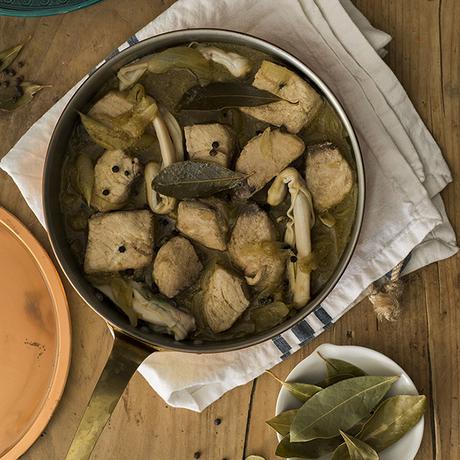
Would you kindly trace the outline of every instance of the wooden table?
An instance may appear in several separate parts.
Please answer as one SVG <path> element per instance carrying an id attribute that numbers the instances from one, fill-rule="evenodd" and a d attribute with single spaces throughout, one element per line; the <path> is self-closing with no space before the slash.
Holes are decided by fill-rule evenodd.
<path id="1" fill-rule="evenodd" d="M 398 323 L 378 323 L 368 301 L 364 301 L 311 344 L 274 369 L 281 378 L 322 342 L 363 345 L 379 350 L 395 360 L 412 376 L 419 390 L 429 396 L 425 435 L 418 459 L 460 459 L 460 398 L 459 379 L 460 316 L 459 309 L 460 256 L 429 266 L 407 277 L 402 316 Z M 240 460 L 251 453 L 274 459 L 275 434 L 263 422 L 273 415 L 278 384 L 265 374 L 253 382 L 233 390 L 201 414 L 170 408 L 152 390 L 140 375 L 135 374 L 99 441 L 92 458 L 102 460 L 192 460 L 197 450 L 205 460 Z M 8 151 L 29 127 L 80 78 L 115 47 L 168 7 L 174 0 L 107 0 L 89 9 L 63 16 L 38 19 L 0 18 L 0 50 L 32 36 L 24 55 L 26 65 L 24 72 L 36 81 L 54 85 L 42 93 L 28 107 L 13 114 L 0 116 L 0 158 Z M 376 26 L 390 33 L 393 37 L 386 60 L 402 82 L 419 112 L 441 146 L 456 177 L 460 171 L 460 1 L 454 0 L 356 0 L 357 4 Z M 23 458 L 32 460 L 59 460 L 63 458 L 109 351 L 110 341 L 104 322 L 81 301 L 70 287 L 66 285 L 73 322 L 73 359 L 69 379 L 60 405 L 45 432 Z M 0 204 L 21 218 L 49 250 L 46 234 L 7 175 L 0 171 Z M 455 228 L 460 228 L 460 212 L 454 208 L 460 199 L 460 186 L 457 180 L 443 194 L 449 215 Z M 219 427 L 214 424 L 215 418 L 223 420 Z"/>

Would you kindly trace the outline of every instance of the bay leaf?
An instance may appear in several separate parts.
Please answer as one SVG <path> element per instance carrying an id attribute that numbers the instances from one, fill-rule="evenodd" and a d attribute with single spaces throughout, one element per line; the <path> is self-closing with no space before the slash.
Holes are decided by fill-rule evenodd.
<path id="1" fill-rule="evenodd" d="M 0 52 L 0 72 L 1 72 L 11 65 L 18 55 L 22 49 L 24 45 L 25 44 L 19 44 L 15 46 Z"/>
<path id="2" fill-rule="evenodd" d="M 290 442 L 290 436 L 288 435 L 283 438 L 278 445 L 275 454 L 280 457 L 287 458 L 294 457 L 308 459 L 315 459 L 332 452 L 342 443 L 342 438 L 337 436 L 337 437 L 325 439 L 316 439 L 306 442 Z"/>
<path id="3" fill-rule="evenodd" d="M 293 382 L 286 382 L 280 379 L 274 374 L 271 371 L 267 370 L 265 372 L 270 375 L 282 385 L 287 390 L 295 397 L 302 402 L 305 402 L 318 392 L 323 390 L 323 388 L 312 384 Z M 264 308 L 263 306 L 259 308 Z"/>
<path id="4" fill-rule="evenodd" d="M 294 442 L 309 441 L 316 438 L 327 438 L 337 436 L 340 430 L 348 430 L 369 414 L 383 398 L 393 384 L 400 377 L 361 376 L 341 381 L 320 391 L 309 399 L 299 410 L 291 427 L 291 440 Z"/>
<path id="5" fill-rule="evenodd" d="M 192 87 L 188 91 L 184 93 L 178 106 L 178 110 L 220 110 L 229 108 L 246 107 L 253 107 L 279 101 L 279 97 L 267 91 L 259 89 L 249 84 L 245 84 L 240 82 L 215 82 L 203 87 L 199 86 Z"/>
<path id="6" fill-rule="evenodd" d="M 12 90 L 16 90 L 14 87 L 2 89 L 0 92 L 0 110 L 7 111 L 13 111 L 31 102 L 35 94 L 42 89 L 50 85 L 39 85 L 34 83 L 28 82 L 24 82 L 19 85 L 18 89 L 13 96 Z M 4 90 L 10 90 L 7 92 Z"/>
<path id="7" fill-rule="evenodd" d="M 318 353 L 321 358 L 325 361 L 327 369 L 328 377 L 331 377 L 337 375 L 351 375 L 357 377 L 367 375 L 363 370 L 349 362 L 343 360 L 332 358 L 328 358 Z"/>
<path id="8" fill-rule="evenodd" d="M 288 410 L 281 413 L 266 422 L 269 426 L 273 428 L 276 432 L 284 436 L 288 435 L 290 431 L 290 427 L 297 413 L 298 409 L 291 409 L 293 410 Z"/>
<path id="9" fill-rule="evenodd" d="M 335 449 L 331 458 L 331 460 L 350 460 L 350 456 L 349 453 L 348 448 L 345 442 L 343 442 Z M 344 440 L 341 437 L 340 441 Z"/>
<path id="10" fill-rule="evenodd" d="M 375 450 L 370 446 L 363 441 L 345 433 L 341 431 L 341 435 L 345 441 L 346 453 L 341 445 L 333 455 L 332 460 L 379 460 L 379 456 Z"/>
<path id="11" fill-rule="evenodd" d="M 83 125 L 91 138 L 95 143 L 108 150 L 126 149 L 135 144 L 136 140 L 120 129 L 110 128 L 100 121 L 81 113 L 79 114 Z"/>
<path id="12" fill-rule="evenodd" d="M 223 66 L 207 60 L 203 56 L 199 51 L 192 47 L 182 46 L 178 46 L 169 48 L 163 51 L 146 56 L 136 61 L 121 68 L 118 72 L 117 76 L 120 82 L 120 89 L 123 90 L 133 85 L 147 72 L 158 74 L 164 73 L 173 69 L 183 69 L 191 71 L 196 77 L 201 85 L 213 80 L 218 80 L 230 75 Z"/>
<path id="13" fill-rule="evenodd" d="M 244 180 L 246 176 L 215 163 L 207 162 L 184 161 L 174 163 L 164 169 L 157 175 L 153 181 L 153 185 L 156 191 L 166 196 L 171 196 L 179 199 L 192 198 L 207 197 L 222 191 L 234 188 Z"/>
<path id="14" fill-rule="evenodd" d="M 380 404 L 373 415 L 364 426 L 358 436 L 358 438 L 364 441 L 379 452 L 396 442 L 416 425 L 423 415 L 426 408 L 426 396 L 399 395 L 387 399 Z"/>
<path id="15" fill-rule="evenodd" d="M 256 331 L 266 331 L 279 324 L 287 317 L 290 311 L 288 306 L 284 303 L 280 301 L 275 301 L 270 304 L 261 306 L 255 308 L 250 311 L 250 317 L 254 322 L 256 327 Z"/>
<path id="16" fill-rule="evenodd" d="M 317 385 L 322 387 L 325 388 L 341 381 L 355 377 L 354 375 L 350 374 L 338 374 L 333 376 L 332 376 L 325 379 L 317 384 Z"/>
<path id="17" fill-rule="evenodd" d="M 127 281 L 120 277 L 115 277 L 110 280 L 110 285 L 115 302 L 118 307 L 127 315 L 131 325 L 135 328 L 137 326 L 138 316 L 133 308 L 133 288 Z"/>
<path id="18" fill-rule="evenodd" d="M 91 202 L 92 192 L 94 184 L 94 167 L 92 161 L 86 154 L 82 154 L 77 157 L 76 163 L 77 175 L 76 173 L 77 185 L 79 190 L 87 205 L 90 206 Z"/>

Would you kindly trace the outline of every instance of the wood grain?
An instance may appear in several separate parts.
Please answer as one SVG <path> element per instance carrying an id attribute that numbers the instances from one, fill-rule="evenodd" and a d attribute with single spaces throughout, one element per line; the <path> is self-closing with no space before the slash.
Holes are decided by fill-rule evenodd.
<path id="1" fill-rule="evenodd" d="M 403 302 L 403 315 L 397 324 L 378 324 L 368 301 L 362 302 L 314 342 L 275 368 L 274 372 L 282 378 L 320 343 L 357 344 L 372 347 L 392 357 L 411 375 L 420 391 L 428 395 L 430 400 L 423 443 L 417 459 L 455 460 L 460 458 L 460 393 L 459 382 L 460 314 L 456 311 L 460 300 L 460 257 L 455 257 L 426 268 L 408 277 Z M 239 460 L 250 454 L 264 455 L 267 460 L 274 459 L 276 437 L 264 422 L 272 416 L 279 386 L 269 375 L 263 375 L 254 382 L 231 391 L 201 414 L 169 408 L 153 391 L 138 373 L 131 382 L 116 409 L 93 454 L 93 459 L 140 460 L 188 460 L 199 450 L 204 460 Z M 32 36 L 24 55 L 24 73 L 34 80 L 54 86 L 42 92 L 28 108 L 7 116 L 0 116 L 0 157 L 6 153 L 35 120 L 39 117 L 92 67 L 115 47 L 170 5 L 174 0 L 107 0 L 91 8 L 63 16 L 37 19 L 0 18 L 0 50 Z M 355 0 L 357 4 L 376 26 L 390 33 L 393 37 L 386 60 L 403 84 L 417 109 L 439 142 L 455 176 L 460 173 L 460 1 L 450 0 Z M 68 383 L 61 403 L 44 434 L 23 458 L 33 460 L 58 460 L 63 458 L 89 396 L 106 359 L 110 343 L 104 322 L 82 302 L 67 284 L 73 324 L 73 361 Z M 0 204 L 18 216 L 49 250 L 46 234 L 7 175 L 0 171 Z M 460 213 L 455 208 L 460 199 L 460 185 L 457 180 L 442 193 L 454 228 L 460 228 Z M 216 418 L 223 420 L 220 425 L 213 424 Z"/>

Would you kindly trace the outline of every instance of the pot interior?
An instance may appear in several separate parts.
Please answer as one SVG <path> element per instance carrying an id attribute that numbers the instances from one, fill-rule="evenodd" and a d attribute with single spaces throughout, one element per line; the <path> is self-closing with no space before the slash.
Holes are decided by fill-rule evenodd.
<path id="1" fill-rule="evenodd" d="M 349 261 L 356 245 L 363 215 L 364 199 L 364 176 L 362 160 L 356 136 L 346 115 L 339 103 L 322 81 L 302 63 L 286 52 L 269 43 L 253 37 L 234 32 L 210 29 L 193 29 L 166 33 L 141 42 L 121 52 L 91 73 L 72 98 L 58 121 L 49 146 L 44 173 L 43 198 L 47 226 L 52 246 L 60 265 L 70 282 L 88 304 L 115 328 L 138 340 L 155 347 L 194 352 L 215 352 L 239 349 L 259 343 L 278 335 L 296 324 L 321 303 L 339 280 Z M 171 47 L 190 43 L 196 41 L 227 43 L 247 46 L 268 54 L 292 68 L 306 79 L 334 108 L 347 130 L 351 147 L 354 157 L 358 191 L 355 219 L 348 243 L 330 279 L 310 302 L 295 315 L 273 329 L 248 337 L 217 342 L 190 340 L 179 342 L 170 337 L 147 330 L 132 327 L 125 316 L 107 301 L 101 299 L 96 290 L 85 278 L 68 244 L 59 200 L 62 171 L 68 142 L 78 118 L 78 111 L 85 112 L 89 103 L 108 80 L 114 77 L 119 68 L 143 56 Z"/>

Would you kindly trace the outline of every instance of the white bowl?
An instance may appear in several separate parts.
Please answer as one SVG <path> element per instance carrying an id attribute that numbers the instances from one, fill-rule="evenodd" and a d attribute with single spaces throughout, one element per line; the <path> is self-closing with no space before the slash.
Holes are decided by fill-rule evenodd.
<path id="1" fill-rule="evenodd" d="M 389 396 L 400 395 L 418 395 L 415 385 L 401 367 L 389 358 L 378 352 L 368 348 L 356 346 L 338 346 L 330 344 L 322 344 L 312 353 L 295 367 L 285 380 L 291 382 L 316 383 L 326 378 L 326 365 L 317 352 L 326 357 L 345 360 L 359 367 L 369 375 L 401 375 L 400 379 L 392 386 Z M 421 444 L 424 428 L 424 419 L 423 416 L 416 426 L 396 443 L 379 453 L 380 460 L 413 460 Z M 286 390 L 282 388 L 279 394 L 276 405 L 276 415 L 287 410 L 301 407 L 302 403 L 293 396 Z M 327 455 L 318 460 L 329 460 L 332 455 Z M 277 439 L 282 440 L 279 434 Z"/>

